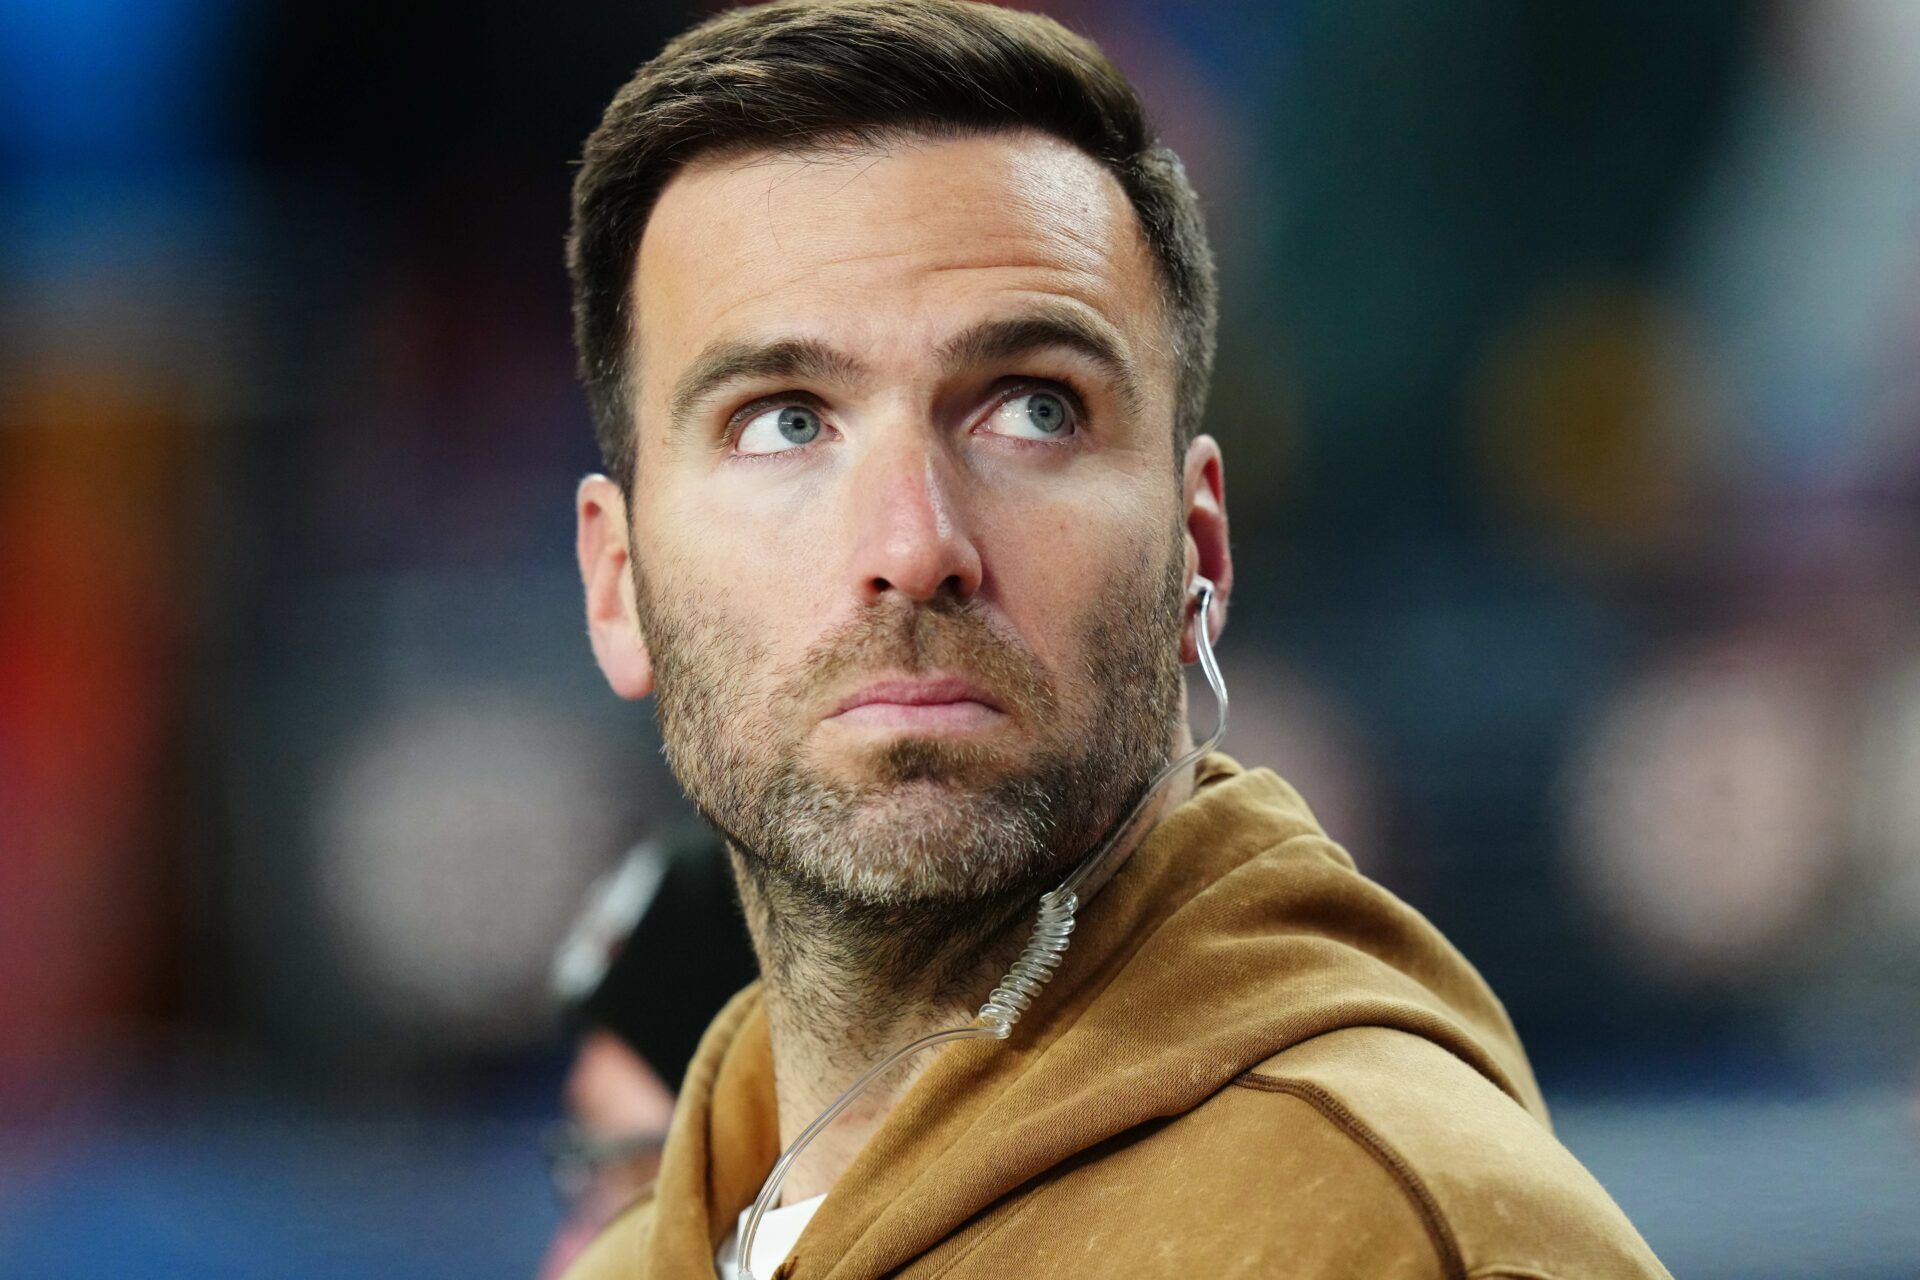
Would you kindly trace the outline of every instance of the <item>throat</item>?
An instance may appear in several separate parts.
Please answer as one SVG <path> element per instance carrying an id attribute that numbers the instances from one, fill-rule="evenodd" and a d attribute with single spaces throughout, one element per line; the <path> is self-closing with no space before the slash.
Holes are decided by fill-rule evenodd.
<path id="1" fill-rule="evenodd" d="M 1152 778 L 1146 770 L 1137 785 L 1122 788 L 1078 837 L 1004 876 L 993 890 L 961 896 L 872 900 L 761 854 L 728 831 L 728 849 L 760 969 L 769 1027 L 781 1145 L 785 1148 L 873 1067 L 928 1034 L 971 1025 L 981 1005 L 1009 970 L 1033 931 L 1040 896 L 1109 835 L 1116 843 L 1078 893 L 1084 905 L 1169 811 L 1192 793 L 1191 772 L 1175 776 L 1131 826 L 1116 828 Z M 936 1055 L 916 1053 L 873 1082 L 797 1156 L 782 1186 L 781 1204 L 792 1204 L 828 1192 Z"/>
<path id="2" fill-rule="evenodd" d="M 773 1053 L 781 1142 L 783 1147 L 870 1068 L 906 1043 L 935 1031 L 966 1025 L 1016 956 L 1030 927 L 1033 904 L 1046 885 L 1022 883 L 988 900 L 881 905 L 860 901 L 782 874 L 734 845 L 730 850 L 751 936 L 760 964 Z M 917 1054 L 874 1085 L 813 1144 L 790 1174 L 781 1200 L 789 1205 L 827 1191 L 934 1056 Z"/>

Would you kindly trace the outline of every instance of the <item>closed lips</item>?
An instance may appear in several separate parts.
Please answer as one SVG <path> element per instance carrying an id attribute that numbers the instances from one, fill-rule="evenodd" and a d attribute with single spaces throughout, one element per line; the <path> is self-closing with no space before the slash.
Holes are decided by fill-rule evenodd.
<path id="1" fill-rule="evenodd" d="M 861 687 L 840 703 L 833 714 L 837 716 L 866 707 L 932 707 L 960 704 L 973 704 L 996 713 L 1002 710 L 997 700 L 976 684 L 958 677 L 925 678 L 880 680 Z"/>

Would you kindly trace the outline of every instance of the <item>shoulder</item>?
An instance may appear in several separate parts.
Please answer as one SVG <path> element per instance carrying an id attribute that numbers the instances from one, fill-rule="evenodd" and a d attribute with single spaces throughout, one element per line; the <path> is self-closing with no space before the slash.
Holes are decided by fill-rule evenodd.
<path id="1" fill-rule="evenodd" d="M 643 1262 L 655 1212 L 655 1201 L 650 1191 L 625 1209 L 601 1230 L 563 1273 L 562 1280 L 632 1280 L 644 1274 Z"/>
<path id="2" fill-rule="evenodd" d="M 1603 1188 L 1555 1137 L 1546 1123 L 1446 1049 L 1416 1035 L 1381 1027 L 1352 1027 L 1313 1038 L 1278 1054 L 1238 1077 L 1220 1099 L 1227 1110 L 1244 1111 L 1249 1095 L 1287 1101 L 1275 1109 L 1297 1120 L 1302 1107 L 1312 1113 L 1317 1140 L 1345 1148 L 1348 1158 L 1361 1157 L 1375 1170 L 1370 1186 L 1397 1201 L 1396 1210 L 1417 1219 L 1446 1276 L 1475 1280 L 1510 1277 L 1528 1280 L 1636 1280 L 1668 1274 Z"/>

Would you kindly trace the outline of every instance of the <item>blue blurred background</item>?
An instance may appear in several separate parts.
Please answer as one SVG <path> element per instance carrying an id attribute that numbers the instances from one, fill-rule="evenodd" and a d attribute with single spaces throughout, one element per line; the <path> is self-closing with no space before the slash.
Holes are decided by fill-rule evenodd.
<path id="1" fill-rule="evenodd" d="M 1240 583 L 1222 658 L 1236 695 L 1235 755 L 1290 775 L 1364 867 L 1437 920 L 1503 994 L 1530 1048 L 1562 1131 L 1681 1278 L 1912 1280 L 1920 1269 L 1920 12 L 1913 0 L 1130 0 L 1041 6 L 1098 39 L 1140 86 L 1206 199 L 1224 276 L 1223 341 L 1209 427 L 1224 443 Z M 637 837 L 684 819 L 647 713 L 608 696 L 588 657 L 570 548 L 572 484 L 597 462 L 571 367 L 561 249 L 571 160 L 611 94 L 699 5 L 319 0 L 0 0 L 0 1275 L 26 1277 L 531 1277 L 556 1216 L 538 1149 L 568 1059 L 546 967 L 587 886 Z"/>

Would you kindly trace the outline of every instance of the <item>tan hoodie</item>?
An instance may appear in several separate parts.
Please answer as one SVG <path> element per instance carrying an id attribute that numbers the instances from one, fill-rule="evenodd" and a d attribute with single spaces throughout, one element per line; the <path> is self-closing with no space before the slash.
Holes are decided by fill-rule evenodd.
<path id="1" fill-rule="evenodd" d="M 1416 912 L 1359 874 L 1286 781 L 1216 755 L 1201 762 L 1195 796 L 1168 816 L 1083 911 L 1063 968 L 1006 1042 L 966 1042 L 942 1050 L 831 1190 L 777 1276 L 786 1279 L 1122 1277 L 1591 1280 L 1668 1275 L 1602 1188 L 1555 1139 L 1526 1059 L 1502 1006 L 1467 962 Z M 690 1066 L 653 1192 L 609 1226 L 569 1273 L 569 1280 L 714 1277 L 713 1255 L 779 1154 L 767 1024 L 755 986 L 720 1013 Z"/>

